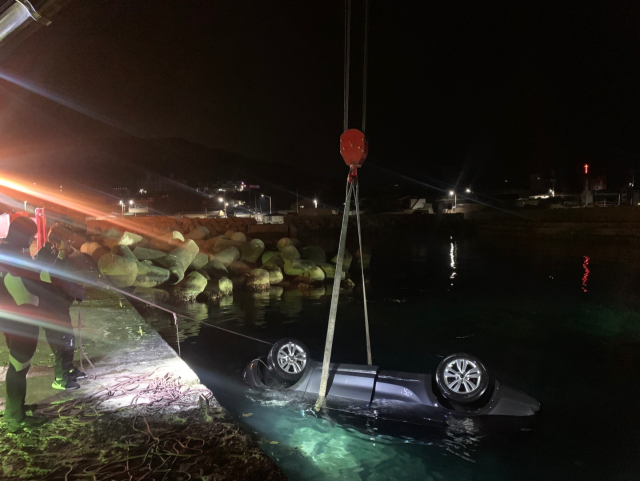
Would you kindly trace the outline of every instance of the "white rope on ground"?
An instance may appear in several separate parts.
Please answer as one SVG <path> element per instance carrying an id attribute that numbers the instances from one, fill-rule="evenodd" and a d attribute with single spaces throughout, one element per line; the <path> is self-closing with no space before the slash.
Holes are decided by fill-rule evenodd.
<path id="1" fill-rule="evenodd" d="M 372 365 L 372 360 L 369 325 L 368 317 L 367 298 L 364 272 L 363 259 L 363 249 L 361 237 L 361 229 L 359 205 L 359 184 L 356 184 L 355 193 L 355 199 L 358 235 L 360 258 L 363 294 L 364 307 L 365 327 L 367 354 L 367 359 L 368 365 Z"/>
<path id="2" fill-rule="evenodd" d="M 336 319 L 340 287 L 342 276 L 343 261 L 347 234 L 351 197 L 354 188 L 353 184 L 347 180 L 347 193 L 346 197 L 338 251 L 330 309 L 328 326 L 324 354 L 321 380 L 319 390 L 319 395 L 315 405 L 315 410 L 318 411 L 322 408 L 325 402 L 328 380 L 329 369 Z"/>
<path id="3" fill-rule="evenodd" d="M 78 329 L 79 339 L 78 346 L 81 354 L 80 357 L 80 363 L 81 371 L 85 372 L 83 365 L 83 356 L 87 361 L 93 369 L 93 379 L 95 380 L 97 377 L 96 373 L 96 369 L 92 362 L 91 362 L 84 349 L 82 341 L 82 327 L 81 308 L 79 304 L 78 309 Z"/>

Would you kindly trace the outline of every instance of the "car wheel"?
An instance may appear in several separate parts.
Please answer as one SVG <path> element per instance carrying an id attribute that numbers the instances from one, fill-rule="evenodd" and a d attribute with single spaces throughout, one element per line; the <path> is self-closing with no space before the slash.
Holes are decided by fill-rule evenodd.
<path id="1" fill-rule="evenodd" d="M 267 364 L 277 376 L 287 381 L 298 381 L 302 376 L 306 370 L 308 363 L 308 350 L 305 345 L 296 339 L 286 338 L 275 343 L 268 354 L 267 360 Z"/>
<path id="2" fill-rule="evenodd" d="M 486 369 L 480 360 L 468 354 L 459 353 L 447 357 L 441 361 L 436 372 L 436 383 L 442 394 L 448 400 L 460 403 L 471 403 L 478 400 L 485 392 L 489 384 L 489 376 Z"/>

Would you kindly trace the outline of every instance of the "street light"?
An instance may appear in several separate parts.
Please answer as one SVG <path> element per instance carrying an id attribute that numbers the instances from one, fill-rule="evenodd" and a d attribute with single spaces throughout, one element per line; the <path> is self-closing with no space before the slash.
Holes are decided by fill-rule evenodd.
<path id="1" fill-rule="evenodd" d="M 228 204 L 226 201 L 224 205 L 225 217 L 228 217 L 227 212 L 227 208 Z"/>
<path id="2" fill-rule="evenodd" d="M 313 201 L 316 209 L 317 209 L 318 202 L 317 199 L 314 199 Z"/>
<path id="3" fill-rule="evenodd" d="M 450 192 L 449 190 L 449 196 L 453 196 L 454 198 L 454 204 L 453 208 L 456 209 L 457 207 L 457 193 L 456 195 L 455 191 L 451 190 Z"/>
<path id="4" fill-rule="evenodd" d="M 271 196 L 265 195 L 266 194 L 261 194 L 261 197 L 265 197 L 269 198 L 269 204 L 270 206 L 269 213 L 270 215 L 272 211 L 271 206 Z"/>
<path id="5" fill-rule="evenodd" d="M 471 189 L 470 188 L 466 188 L 466 191 L 464 192 L 468 193 L 472 193 Z"/>
<path id="6" fill-rule="evenodd" d="M 119 203 L 121 206 L 122 212 L 122 216 L 124 216 L 124 211 L 125 205 L 122 199 L 121 201 L 120 199 Z"/>

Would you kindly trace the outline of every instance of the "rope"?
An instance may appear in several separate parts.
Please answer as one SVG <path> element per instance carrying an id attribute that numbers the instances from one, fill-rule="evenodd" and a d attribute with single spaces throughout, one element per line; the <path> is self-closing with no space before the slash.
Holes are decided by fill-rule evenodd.
<path id="1" fill-rule="evenodd" d="M 365 0 L 365 18 L 364 41 L 363 77 L 362 119 L 362 132 L 366 134 L 366 124 L 367 102 L 367 90 L 368 68 L 368 47 L 369 25 L 369 0 Z M 357 196 L 357 189 L 356 194 Z"/>
<path id="2" fill-rule="evenodd" d="M 80 360 L 81 371 L 85 372 L 83 365 L 83 358 L 85 358 L 92 368 L 93 372 L 93 377 L 94 381 L 97 378 L 96 373 L 96 369 L 92 362 L 91 362 L 84 349 L 82 341 L 82 327 L 81 308 L 79 304 L 78 309 L 78 333 L 79 337 L 78 344 L 81 355 Z"/>
<path id="3" fill-rule="evenodd" d="M 343 90 L 344 88 L 343 121 L 343 131 L 348 130 L 349 100 L 350 67 L 350 48 L 351 26 L 351 0 L 345 0 L 345 14 L 344 37 L 344 83 Z"/>
<path id="4" fill-rule="evenodd" d="M 324 405 L 326 396 L 330 361 L 335 327 L 342 272 L 343 262 L 347 234 L 351 197 L 354 186 L 348 179 L 347 184 L 347 192 L 341 230 L 335 273 L 330 309 L 328 326 L 324 354 L 321 380 L 319 390 L 319 395 L 315 405 L 315 410 L 318 411 Z"/>
<path id="5" fill-rule="evenodd" d="M 73 456 L 69 460 L 71 465 L 60 466 L 41 479 L 60 479 L 59 468 L 67 469 L 63 479 L 92 479 L 97 480 L 126 479 L 165 479 L 170 472 L 179 472 L 191 480 L 190 474 L 183 470 L 191 468 L 198 472 L 199 457 L 217 448 L 210 440 L 188 435 L 189 425 L 181 432 L 176 433 L 172 429 L 159 433 L 164 427 L 159 427 L 153 432 L 147 418 L 174 406 L 201 407 L 206 409 L 205 417 L 209 416 L 208 405 L 213 396 L 210 390 L 203 387 L 194 387 L 183 383 L 180 377 L 170 373 L 154 378 L 155 371 L 145 375 L 117 377 L 115 383 L 83 398 L 71 399 L 61 404 L 48 406 L 40 411 L 43 415 L 52 419 L 59 419 L 75 425 L 91 424 L 105 414 L 114 414 L 133 410 L 131 427 L 134 432 L 111 446 L 101 445 L 100 457 L 96 459 L 84 459 Z M 126 404 L 110 409 L 105 408 L 118 399 L 127 399 Z M 152 478 L 153 473 L 159 473 L 159 478 Z M 137 427 L 142 418 L 142 429 Z"/>
<path id="6" fill-rule="evenodd" d="M 180 344 L 178 326 L 178 316 L 192 321 L 197 322 L 222 331 L 269 345 L 273 345 L 273 343 L 256 338 L 233 331 L 211 324 L 205 322 L 182 314 L 179 314 L 128 292 L 124 291 L 106 283 L 97 281 L 89 282 L 98 287 L 103 287 L 114 290 L 114 291 L 143 303 L 172 314 L 176 328 L 178 351 L 179 356 L 181 355 L 180 350 Z"/>
<path id="7" fill-rule="evenodd" d="M 367 356 L 368 365 L 372 365 L 372 359 L 369 327 L 368 314 L 366 290 L 365 281 L 363 261 L 363 250 L 361 236 L 361 228 L 359 206 L 359 184 L 356 184 L 355 195 L 355 199 L 357 223 L 360 258 L 363 293 L 365 325 L 366 338 Z"/>

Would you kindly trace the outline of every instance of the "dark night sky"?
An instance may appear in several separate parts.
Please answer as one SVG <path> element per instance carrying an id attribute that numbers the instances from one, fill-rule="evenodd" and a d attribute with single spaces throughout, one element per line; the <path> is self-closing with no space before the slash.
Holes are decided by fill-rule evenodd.
<path id="1" fill-rule="evenodd" d="M 371 0 L 368 129 L 371 164 L 425 179 L 430 175 L 441 179 L 446 168 L 465 171 L 465 182 L 488 182 L 499 178 L 524 178 L 531 172 L 558 171 L 558 177 L 569 176 L 586 160 L 602 171 L 631 169 L 640 163 L 640 7 L 636 1 L 555 3 L 545 6 L 532 2 L 483 3 Z M 338 138 L 342 129 L 343 3 L 338 1 L 230 0 L 187 1 L 77 0 L 69 3 L 47 28 L 41 28 L 1 61 L 0 73 L 24 79 L 129 132 L 146 137 L 177 137 L 259 159 L 312 168 L 343 169 L 338 153 Z M 30 147 L 35 153 L 76 141 L 122 134 L 0 80 L 0 143 L 4 150 Z M 359 127 L 362 0 L 353 0 L 353 127 Z"/>

